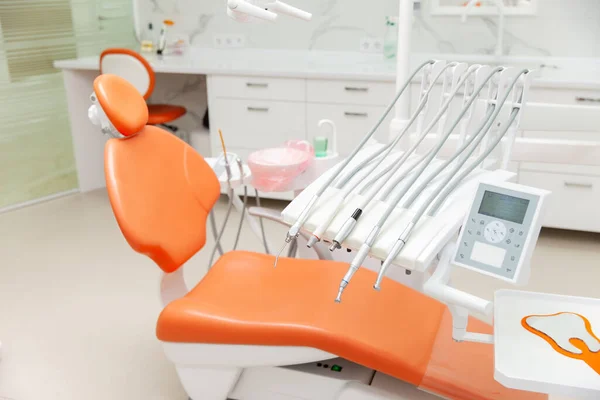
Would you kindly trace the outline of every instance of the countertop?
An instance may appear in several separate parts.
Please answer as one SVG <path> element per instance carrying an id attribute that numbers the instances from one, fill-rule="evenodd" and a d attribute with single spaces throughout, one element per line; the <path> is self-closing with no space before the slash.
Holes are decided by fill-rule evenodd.
<path id="1" fill-rule="evenodd" d="M 147 58 L 157 73 L 258 76 L 319 79 L 343 79 L 373 81 L 395 82 L 396 60 L 387 60 L 380 54 L 367 54 L 355 52 L 309 51 L 250 49 L 225 50 L 217 49 L 192 49 L 185 55 L 170 55 L 160 56 L 152 55 Z M 419 63 L 428 59 L 442 59 L 474 63 L 532 68 L 538 70 L 538 76 L 532 84 L 537 87 L 600 90 L 600 59 L 588 58 L 568 58 L 500 57 L 480 55 L 429 54 L 413 53 L 410 61 L 416 67 Z M 54 66 L 59 69 L 86 70 L 99 70 L 99 56 L 55 61 Z"/>

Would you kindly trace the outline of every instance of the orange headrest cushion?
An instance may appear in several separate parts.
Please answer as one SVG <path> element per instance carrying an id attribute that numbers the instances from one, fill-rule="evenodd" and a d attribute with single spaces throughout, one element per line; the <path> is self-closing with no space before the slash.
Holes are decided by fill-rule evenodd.
<path id="1" fill-rule="evenodd" d="M 145 100 L 136 88 L 126 80 L 116 75 L 108 74 L 103 74 L 96 78 L 94 82 L 94 90 L 97 98 L 103 110 L 112 124 L 116 128 L 118 132 L 125 136 L 130 136 L 137 133 L 142 130 L 148 121 L 148 109 Z"/>

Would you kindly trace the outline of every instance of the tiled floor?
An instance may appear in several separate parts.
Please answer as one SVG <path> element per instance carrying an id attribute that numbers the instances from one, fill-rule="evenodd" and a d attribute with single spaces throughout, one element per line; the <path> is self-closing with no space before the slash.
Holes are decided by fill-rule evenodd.
<path id="1" fill-rule="evenodd" d="M 122 400 L 186 399 L 173 368 L 163 355 L 161 347 L 154 335 L 155 322 L 160 309 L 158 294 L 159 270 L 150 260 L 131 251 L 116 226 L 104 190 L 81 195 L 75 195 L 0 215 L 0 339 L 3 345 L 3 358 L 0 364 L 0 399 L 29 400 Z M 533 262 L 532 282 L 526 289 L 585 296 L 598 296 L 598 283 L 600 279 L 600 235 L 549 230 L 543 232 Z M 462 271 L 454 277 L 458 286 L 484 297 L 491 297 L 493 289 L 502 287 L 490 279 Z M 210 251 L 205 250 L 190 261 L 188 280 L 192 283 L 198 280 L 204 271 Z M 241 248 L 260 249 L 260 241 L 247 230 L 242 236 Z M 267 224 L 268 234 L 283 236 L 283 229 Z M 218 216 L 222 216 L 226 204 L 218 203 Z M 230 232 L 225 239 L 226 244 L 234 240 Z"/>

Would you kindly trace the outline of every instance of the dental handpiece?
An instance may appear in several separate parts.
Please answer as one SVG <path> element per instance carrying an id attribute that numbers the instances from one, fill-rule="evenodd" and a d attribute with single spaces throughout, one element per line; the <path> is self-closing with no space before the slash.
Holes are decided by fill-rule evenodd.
<path id="1" fill-rule="evenodd" d="M 341 282 L 336 300 L 337 302 L 341 301 L 341 296 L 345 288 L 349 282 L 345 277 L 352 277 L 362 264 L 369 253 L 385 222 L 387 220 L 398 203 L 426 168 L 455 128 L 488 82 L 494 77 L 496 73 L 503 70 L 503 67 L 497 67 L 492 71 L 474 92 L 467 104 L 461 111 L 454 121 L 453 125 L 442 137 L 438 142 L 435 150 L 431 152 L 416 173 L 411 178 L 405 188 L 396 194 L 386 209 L 372 229 L 367 238 L 350 264 L 348 272 Z M 470 76 L 478 68 L 470 68 L 467 72 L 461 79 L 436 116 L 440 117 L 446 110 L 458 91 L 465 83 Z M 400 251 L 414 227 L 409 224 L 401 235 L 401 237 L 395 246 Z M 425 131 L 428 133 L 438 121 L 435 118 L 429 125 Z M 422 135 L 423 140 L 426 135 Z M 416 144 L 420 144 L 421 139 Z"/>
<path id="2" fill-rule="evenodd" d="M 462 166 L 468 159 L 478 146 L 481 141 L 488 133 L 493 123 L 501 111 L 512 90 L 522 75 L 529 73 L 529 70 L 522 70 L 513 80 L 507 91 L 500 102 L 496 104 L 494 111 L 489 119 L 482 128 L 484 131 L 483 135 L 476 134 L 477 140 L 454 168 L 451 174 L 439 185 L 437 190 L 425 201 L 414 215 L 409 224 L 402 233 L 383 263 L 374 286 L 375 290 L 380 290 L 382 281 L 386 271 L 405 245 L 412 230 L 430 205 L 435 199 L 435 203 L 431 206 L 430 215 L 433 215 L 437 210 L 445 201 L 448 196 L 468 174 L 488 156 L 500 142 L 515 120 L 520 110 L 518 107 L 514 107 L 509 117 L 508 122 L 504 126 L 502 132 L 498 134 L 496 140 L 473 162 L 462 172 L 456 176 Z"/>
<path id="3" fill-rule="evenodd" d="M 285 242 L 275 259 L 274 267 L 276 266 L 280 255 L 287 244 L 298 237 L 300 230 L 308 218 L 313 207 L 318 201 L 320 197 L 336 178 L 368 142 L 393 108 L 397 101 L 409 86 L 413 78 L 425 67 L 434 63 L 436 60 L 428 60 L 420 65 L 411 75 L 406 81 L 402 87 L 397 93 L 393 101 L 388 106 L 382 116 L 371 130 L 363 138 L 349 156 L 344 160 L 321 186 L 309 201 L 299 216 L 295 223 L 291 226 L 286 234 Z"/>

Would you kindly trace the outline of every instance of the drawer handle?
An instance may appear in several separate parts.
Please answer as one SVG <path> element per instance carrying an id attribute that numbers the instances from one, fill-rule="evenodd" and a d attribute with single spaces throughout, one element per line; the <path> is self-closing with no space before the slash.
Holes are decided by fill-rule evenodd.
<path id="1" fill-rule="evenodd" d="M 347 117 L 359 117 L 364 118 L 368 117 L 368 113 L 354 112 L 344 112 L 344 115 Z"/>
<path id="2" fill-rule="evenodd" d="M 252 112 L 268 112 L 269 110 L 269 108 L 267 107 L 253 107 L 249 106 L 248 108 L 247 106 L 247 111 Z"/>
<path id="3" fill-rule="evenodd" d="M 583 102 L 600 103 L 600 98 L 581 97 L 580 97 L 576 97 L 576 101 L 579 102 Z"/>
<path id="4" fill-rule="evenodd" d="M 369 89 L 366 87 L 352 87 L 346 86 L 345 89 L 346 91 L 355 92 L 368 92 Z"/>
<path id="5" fill-rule="evenodd" d="M 268 88 L 268 84 L 266 83 L 259 83 L 247 82 L 246 85 L 247 87 L 252 88 Z"/>
<path id="6" fill-rule="evenodd" d="M 566 181 L 565 180 L 564 184 L 566 187 L 570 187 L 589 188 L 593 188 L 593 184 L 589 183 L 572 182 Z"/>

